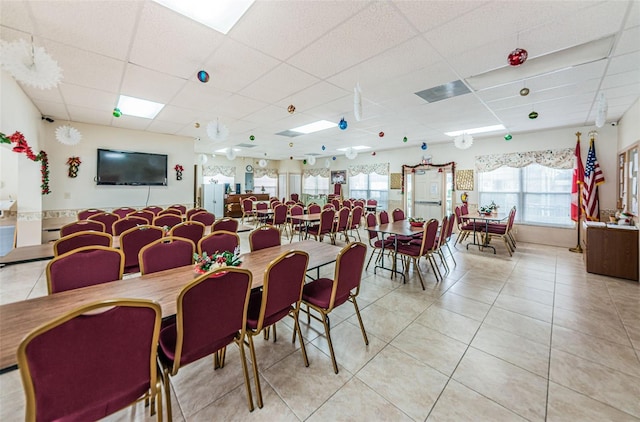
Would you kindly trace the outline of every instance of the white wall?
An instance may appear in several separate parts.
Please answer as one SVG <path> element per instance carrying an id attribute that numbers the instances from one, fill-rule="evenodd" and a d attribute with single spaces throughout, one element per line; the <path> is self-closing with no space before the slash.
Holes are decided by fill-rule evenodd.
<path id="1" fill-rule="evenodd" d="M 627 112 L 620 120 L 617 127 L 619 136 L 618 151 L 621 151 L 639 142 L 640 142 L 640 98 Z"/>

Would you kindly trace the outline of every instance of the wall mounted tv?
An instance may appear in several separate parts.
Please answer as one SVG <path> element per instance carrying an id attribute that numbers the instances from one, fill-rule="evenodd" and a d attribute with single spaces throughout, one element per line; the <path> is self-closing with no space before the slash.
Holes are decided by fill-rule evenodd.
<path id="1" fill-rule="evenodd" d="M 97 154 L 97 185 L 157 186 L 167 186 L 167 155 L 159 154 L 98 149 Z"/>

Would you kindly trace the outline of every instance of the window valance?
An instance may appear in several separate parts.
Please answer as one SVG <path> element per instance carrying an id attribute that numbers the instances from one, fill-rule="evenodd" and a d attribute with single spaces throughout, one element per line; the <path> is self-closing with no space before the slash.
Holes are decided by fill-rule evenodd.
<path id="1" fill-rule="evenodd" d="M 203 176 L 215 176 L 219 174 L 229 177 L 236 177 L 236 166 L 203 166 Z"/>
<path id="2" fill-rule="evenodd" d="M 278 173 L 276 168 L 255 168 L 254 171 L 254 178 L 258 178 L 262 177 L 267 176 L 271 178 L 278 178 Z"/>
<path id="3" fill-rule="evenodd" d="M 575 151 L 571 148 L 566 149 L 534 151 L 514 153 L 476 156 L 476 168 L 478 172 L 486 172 L 491 171 L 503 166 L 517 168 L 521 168 L 534 163 L 547 167 L 557 169 L 569 169 L 573 168 Z"/>
<path id="4" fill-rule="evenodd" d="M 324 167 L 322 168 L 315 168 L 305 169 L 303 172 L 303 176 L 304 178 L 313 177 L 319 176 L 329 178 L 330 176 L 330 169 Z"/>
<path id="5" fill-rule="evenodd" d="M 377 163 L 375 164 L 368 164 L 356 165 L 348 166 L 348 172 L 349 176 L 356 176 L 360 174 L 368 174 L 375 173 L 381 175 L 389 175 L 389 163 Z"/>

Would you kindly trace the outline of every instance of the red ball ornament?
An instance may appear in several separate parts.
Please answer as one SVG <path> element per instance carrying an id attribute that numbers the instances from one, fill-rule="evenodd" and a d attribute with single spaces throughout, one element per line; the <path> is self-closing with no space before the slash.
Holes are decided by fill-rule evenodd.
<path id="1" fill-rule="evenodd" d="M 378 136 L 380 137 L 384 137 L 384 132 L 380 131 L 382 132 L 379 132 Z"/>
<path id="2" fill-rule="evenodd" d="M 514 66 L 518 66 L 522 64 L 526 61 L 528 56 L 528 52 L 524 49 L 519 48 L 515 48 L 508 56 L 508 61 L 509 65 Z"/>
<path id="3" fill-rule="evenodd" d="M 371 153 L 372 156 L 376 156 L 376 152 L 375 151 Z"/>

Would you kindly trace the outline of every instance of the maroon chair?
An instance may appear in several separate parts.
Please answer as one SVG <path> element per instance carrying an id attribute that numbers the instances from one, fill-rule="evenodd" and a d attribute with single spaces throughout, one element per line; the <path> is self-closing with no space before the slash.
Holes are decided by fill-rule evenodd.
<path id="1" fill-rule="evenodd" d="M 198 243 L 197 250 L 200 255 L 205 251 L 209 256 L 217 252 L 222 252 L 226 251 L 233 252 L 239 246 L 240 242 L 239 236 L 235 232 L 225 231 L 215 231 L 201 239 Z"/>
<path id="2" fill-rule="evenodd" d="M 456 222 L 458 233 L 456 241 L 454 244 L 454 246 L 459 243 L 461 243 L 471 234 L 476 230 L 476 225 L 472 222 L 465 222 L 465 219 L 462 218 L 462 211 L 461 207 L 457 206 L 454 208 L 456 218 Z M 482 228 L 484 231 L 484 224 Z"/>
<path id="3" fill-rule="evenodd" d="M 156 214 L 156 216 L 160 216 L 170 214 L 175 215 L 182 216 L 182 214 L 179 209 L 173 208 L 168 208 L 163 210 L 162 210 Z"/>
<path id="4" fill-rule="evenodd" d="M 453 230 L 455 223 L 455 219 L 456 217 L 454 213 L 453 213 L 449 215 L 448 224 L 449 222 L 448 227 L 446 233 L 445 232 L 444 244 L 449 252 L 455 266 L 458 263 L 456 262 L 451 249 L 449 245 L 453 232 Z"/>
<path id="5" fill-rule="evenodd" d="M 339 209 L 341 208 L 337 208 L 331 203 L 327 203 L 322 206 L 323 211 L 325 209 L 333 209 L 334 211 Z"/>
<path id="6" fill-rule="evenodd" d="M 352 236 L 355 242 L 355 235 L 353 235 L 354 230 L 358 237 L 358 240 L 361 241 L 361 238 L 359 233 L 359 229 L 364 211 L 361 206 L 356 206 L 352 209 L 351 216 L 349 220 L 347 231 L 352 231 Z"/>
<path id="7" fill-rule="evenodd" d="M 273 226 L 266 225 L 258 228 L 252 231 L 249 235 L 249 239 L 250 249 L 252 252 L 258 250 L 274 246 L 278 246 L 281 245 L 281 234 L 279 229 Z"/>
<path id="8" fill-rule="evenodd" d="M 169 232 L 169 236 L 173 236 L 185 238 L 190 240 L 196 245 L 203 236 L 205 231 L 205 225 L 199 222 L 191 221 L 186 221 L 173 226 Z"/>
<path id="9" fill-rule="evenodd" d="M 366 211 L 375 213 L 377 208 L 377 200 L 373 199 L 368 199 L 366 202 Z"/>
<path id="10" fill-rule="evenodd" d="M 134 273 L 139 271 L 139 265 L 138 256 L 141 249 L 148 244 L 163 237 L 165 233 L 162 228 L 155 226 L 146 225 L 142 226 L 138 226 L 125 231 L 120 236 L 120 248 L 123 252 L 125 256 L 125 262 L 124 267 L 125 273 Z"/>
<path id="11" fill-rule="evenodd" d="M 144 224 L 152 224 L 156 214 L 150 210 L 144 209 L 143 210 L 135 211 L 135 212 L 128 215 L 128 217 L 136 217 L 145 219 L 148 222 Z"/>
<path id="12" fill-rule="evenodd" d="M 216 221 L 213 223 L 211 231 L 224 231 L 237 232 L 238 226 L 238 221 L 230 217 L 226 217 Z"/>
<path id="13" fill-rule="evenodd" d="M 331 202 L 335 210 L 339 210 L 341 207 L 340 200 L 336 199 L 332 199 Z"/>
<path id="14" fill-rule="evenodd" d="M 403 220 L 405 219 L 405 215 L 403 210 L 399 208 L 397 208 L 392 211 L 392 217 L 394 222 Z"/>
<path id="15" fill-rule="evenodd" d="M 297 193 L 293 193 L 290 195 L 290 199 L 295 202 L 297 203 L 299 200 L 299 195 Z"/>
<path id="16" fill-rule="evenodd" d="M 378 257 L 375 262 L 380 258 L 381 254 L 385 252 L 386 246 L 393 245 L 393 241 L 385 239 L 384 244 L 381 239 L 378 239 L 378 232 L 374 230 L 368 230 L 369 244 L 373 250 L 369 259 L 367 263 L 366 269 L 368 269 L 370 263 L 373 257 L 377 253 Z M 377 226 L 376 215 L 372 213 L 368 213 L 366 217 L 367 224 L 367 228 L 371 228 Z"/>
<path id="17" fill-rule="evenodd" d="M 134 299 L 121 299 L 96 302 L 82 306 L 43 325 L 28 334 L 18 347 L 17 357 L 26 395 L 26 421 L 80 421 L 99 420 L 138 401 L 151 399 L 158 402 L 157 420 L 162 422 L 162 396 L 157 374 L 157 344 L 160 330 L 161 316 L 160 306 L 153 301 Z"/>
<path id="18" fill-rule="evenodd" d="M 332 208 L 331 209 L 323 210 L 320 214 L 320 220 L 319 224 L 311 226 L 307 228 L 307 235 L 311 235 L 314 236 L 315 240 L 318 240 L 322 242 L 325 235 L 332 237 L 331 233 L 333 228 L 335 214 Z"/>
<path id="19" fill-rule="evenodd" d="M 509 231 L 510 227 L 512 227 L 515 216 L 516 210 L 514 206 L 510 211 L 510 213 L 506 224 L 489 224 L 486 230 L 487 234 L 485 235 L 490 237 L 486 240 L 487 244 L 490 239 L 494 237 L 500 238 L 504 241 L 507 251 L 511 257 L 515 248 L 512 249 L 511 241 L 509 235 Z M 495 248 L 494 251 L 495 254 Z"/>
<path id="20" fill-rule="evenodd" d="M 333 224 L 331 232 L 331 240 L 332 244 L 336 243 L 337 234 L 342 233 L 347 243 L 349 239 L 347 232 L 348 226 L 349 225 L 350 209 L 346 207 L 342 207 L 337 214 L 337 220 Z"/>
<path id="21" fill-rule="evenodd" d="M 195 258 L 193 258 L 196 248 L 194 243 L 187 239 L 179 237 L 167 236 L 154 241 L 144 246 L 139 252 L 138 257 L 140 271 L 142 275 L 193 264 Z"/>
<path id="22" fill-rule="evenodd" d="M 165 214 L 156 216 L 153 220 L 152 225 L 159 227 L 166 227 L 164 226 L 171 227 L 176 226 L 182 222 L 182 217 L 178 215 L 174 214 Z"/>
<path id="23" fill-rule="evenodd" d="M 263 403 L 253 337 L 259 335 L 266 328 L 273 326 L 274 332 L 274 341 L 277 340 L 275 324 L 288 315 L 294 319 L 294 343 L 296 332 L 299 336 L 301 349 L 305 366 L 309 366 L 305 345 L 301 335 L 298 317 L 299 313 L 302 294 L 309 258 L 306 252 L 293 250 L 282 254 L 271 262 L 264 273 L 263 289 L 252 291 L 247 310 L 247 333 L 258 399 L 258 407 L 263 408 Z"/>
<path id="24" fill-rule="evenodd" d="M 214 356 L 214 369 L 223 367 L 227 345 L 234 343 L 238 346 L 240 353 L 240 361 L 242 365 L 248 403 L 250 412 L 254 409 L 246 359 L 244 345 L 247 316 L 247 309 L 252 283 L 252 274 L 247 270 L 231 267 L 205 274 L 190 283 L 181 290 L 177 300 L 177 313 L 175 323 L 165 326 L 160 333 L 158 353 L 159 361 L 163 368 L 163 376 L 169 420 L 172 418 L 169 377 L 177 374 L 180 368 L 210 355 Z"/>
<path id="25" fill-rule="evenodd" d="M 254 208 L 253 201 L 250 199 L 246 198 L 242 200 L 242 221 L 244 224 L 245 217 L 251 217 L 255 218 L 256 214 Z"/>
<path id="26" fill-rule="evenodd" d="M 284 203 L 288 208 L 289 208 L 295 205 L 296 205 L 296 201 L 290 200 L 289 200 Z"/>
<path id="27" fill-rule="evenodd" d="M 322 209 L 320 205 L 313 203 L 311 204 L 309 204 L 307 208 L 308 212 L 308 214 L 317 214 L 321 213 Z"/>
<path id="28" fill-rule="evenodd" d="M 299 205 L 293 205 L 289 210 L 288 222 L 290 231 L 290 243 L 292 242 L 293 236 L 296 231 L 301 235 L 304 229 L 304 225 L 301 220 L 295 218 L 304 214 L 304 208 Z"/>
<path id="29" fill-rule="evenodd" d="M 357 201 L 353 201 L 353 207 L 358 207 L 358 206 L 364 209 L 365 207 L 365 201 L 363 200 L 355 200 Z"/>
<path id="30" fill-rule="evenodd" d="M 279 204 L 275 206 L 273 215 L 268 217 L 266 223 L 267 225 L 271 225 L 277 227 L 280 231 L 284 227 L 286 232 L 286 228 L 288 208 L 285 204 Z"/>
<path id="31" fill-rule="evenodd" d="M 342 203 L 342 207 L 348 207 L 346 208 L 351 209 L 353 204 L 352 205 L 352 201 L 349 199 L 345 199 Z"/>
<path id="32" fill-rule="evenodd" d="M 98 214 L 106 211 L 99 209 L 85 209 L 87 210 L 80 211 L 78 212 L 77 217 L 78 220 L 86 220 L 92 215 Z"/>
<path id="33" fill-rule="evenodd" d="M 150 223 L 144 218 L 133 216 L 128 216 L 113 223 L 112 230 L 113 235 L 118 236 L 125 231 L 131 228 L 141 225 L 146 225 Z"/>
<path id="34" fill-rule="evenodd" d="M 190 217 L 194 214 L 200 212 L 205 212 L 208 210 L 201 208 L 194 208 L 187 210 L 185 215 L 186 219 L 186 220 L 190 220 Z"/>
<path id="35" fill-rule="evenodd" d="M 55 257 L 47 264 L 46 271 L 48 293 L 51 294 L 121 279 L 123 274 L 125 259 L 123 251 L 113 248 L 95 245 L 81 247 Z"/>
<path id="36" fill-rule="evenodd" d="M 329 314 L 337 307 L 348 301 L 352 302 L 359 322 L 365 345 L 369 343 L 356 300 L 359 293 L 361 279 L 367 248 L 362 242 L 354 242 L 345 246 L 338 255 L 335 267 L 335 274 L 333 279 L 325 278 L 318 279 L 304 285 L 302 299 L 302 303 L 307 305 L 308 323 L 311 316 L 323 323 L 335 374 L 339 372 L 331 340 L 329 320 Z M 310 308 L 314 310 L 320 314 L 320 318 L 311 314 Z"/>
<path id="37" fill-rule="evenodd" d="M 149 211 L 153 213 L 154 215 L 154 216 L 159 214 L 163 209 L 162 207 L 156 206 L 148 206 L 142 209 L 144 211 Z"/>
<path id="38" fill-rule="evenodd" d="M 112 234 L 113 223 L 114 223 L 120 219 L 119 215 L 112 213 L 108 213 L 104 212 L 106 213 L 102 213 L 91 215 L 93 216 L 88 217 L 88 220 L 93 221 L 99 221 L 103 223 L 105 227 L 105 233 Z"/>
<path id="39" fill-rule="evenodd" d="M 389 218 L 388 214 L 386 210 L 382 210 L 379 214 L 380 225 L 389 223 Z"/>
<path id="40" fill-rule="evenodd" d="M 53 245 L 54 256 L 58 256 L 81 247 L 88 246 L 99 246 L 112 247 L 113 237 L 107 233 L 94 231 L 86 231 L 82 232 L 77 232 L 61 238 L 56 241 Z"/>
<path id="41" fill-rule="evenodd" d="M 174 209 L 179 210 L 181 215 L 183 215 L 185 214 L 187 210 L 186 206 L 179 204 L 174 204 L 170 206 L 169 205 L 168 209 Z"/>
<path id="42" fill-rule="evenodd" d="M 92 231 L 105 232 L 105 224 L 99 221 L 85 220 L 79 220 L 74 222 L 67 224 L 61 227 L 60 232 L 61 238 L 77 232 L 84 231 Z"/>
<path id="43" fill-rule="evenodd" d="M 257 203 L 256 204 L 256 209 L 259 210 L 265 210 L 269 208 L 269 204 L 268 204 L 265 202 L 259 202 Z"/>
<path id="44" fill-rule="evenodd" d="M 191 215 L 190 221 L 200 222 L 201 223 L 205 225 L 205 227 L 209 227 L 212 226 L 215 221 L 215 215 L 212 213 L 206 211 L 202 211 Z"/>
<path id="45" fill-rule="evenodd" d="M 121 218 L 123 218 L 132 213 L 138 210 L 135 209 L 130 207 L 121 207 L 119 208 L 115 209 L 111 212 L 115 214 L 116 214 Z"/>
<path id="46" fill-rule="evenodd" d="M 438 220 L 432 219 L 423 225 L 423 236 L 420 245 L 410 244 L 399 244 L 396 252 L 412 260 L 419 277 L 423 290 L 425 290 L 424 282 L 418 263 L 419 258 L 424 256 L 429 262 L 432 268 L 437 281 L 442 280 L 442 276 L 438 268 L 433 255 L 434 252 L 437 247 L 437 242 Z M 394 245 L 389 245 L 385 247 L 392 250 Z"/>

